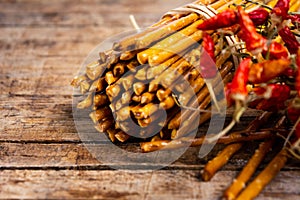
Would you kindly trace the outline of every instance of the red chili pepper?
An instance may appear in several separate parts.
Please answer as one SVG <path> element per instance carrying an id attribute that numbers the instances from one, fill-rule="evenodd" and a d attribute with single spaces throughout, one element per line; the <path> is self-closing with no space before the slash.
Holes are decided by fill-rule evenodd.
<path id="1" fill-rule="evenodd" d="M 247 86 L 249 71 L 252 62 L 250 58 L 246 58 L 240 63 L 236 71 L 230 86 L 230 90 L 231 94 L 229 96 L 234 100 L 240 100 L 245 101 L 248 94 Z"/>
<path id="2" fill-rule="evenodd" d="M 294 15 L 289 15 L 288 14 L 287 19 L 291 19 L 292 23 L 295 25 L 297 24 L 295 23 L 300 23 L 300 14 L 292 14 Z"/>
<path id="3" fill-rule="evenodd" d="M 291 68 L 287 68 L 283 73 L 285 76 L 290 77 L 295 77 L 296 73 L 296 71 L 295 70 Z"/>
<path id="4" fill-rule="evenodd" d="M 286 19 L 288 15 L 288 11 L 290 7 L 289 4 L 290 4 L 290 0 L 278 0 L 278 1 L 272 10 L 272 13 L 274 13 L 278 16 L 280 16 L 284 19 Z"/>
<path id="5" fill-rule="evenodd" d="M 205 52 L 202 53 L 200 60 L 200 66 L 201 74 L 203 78 L 213 78 L 215 77 L 217 73 L 217 69 L 215 63 L 214 50 L 215 52 L 214 42 L 210 35 L 206 33 L 204 33 L 203 36 L 203 40 L 202 45 Z"/>
<path id="6" fill-rule="evenodd" d="M 266 43 L 266 39 L 263 36 L 256 32 L 256 28 L 253 23 L 249 16 L 243 9 L 240 5 L 238 8 L 238 20 L 241 27 L 241 31 L 239 34 L 240 38 L 246 43 L 246 46 L 247 50 L 255 54 L 261 52 L 261 51 Z"/>
<path id="7" fill-rule="evenodd" d="M 269 12 L 263 8 L 259 8 L 257 9 L 252 11 L 248 13 L 248 14 L 250 18 L 254 24 L 255 26 L 262 25 L 266 23 L 269 17 Z"/>
<path id="8" fill-rule="evenodd" d="M 280 59 L 278 60 L 266 60 L 259 63 L 256 63 L 252 65 L 249 73 L 249 81 L 254 84 L 263 83 L 267 82 L 283 74 L 283 73 L 290 65 L 290 60 L 284 59 Z"/>
<path id="9" fill-rule="evenodd" d="M 232 83 L 227 83 L 225 87 L 225 95 L 227 103 L 228 108 L 229 107 L 234 104 L 234 100 L 231 98 L 232 90 Z"/>
<path id="10" fill-rule="evenodd" d="M 296 54 L 298 49 L 299 49 L 300 45 L 300 44 L 297 40 L 294 34 L 293 34 L 288 26 L 287 26 L 283 27 L 283 28 L 278 31 L 280 32 L 278 32 L 282 39 L 285 43 L 286 46 L 291 54 Z"/>
<path id="11" fill-rule="evenodd" d="M 237 16 L 236 12 L 232 9 L 228 9 L 206 20 L 198 26 L 198 29 L 203 30 L 215 30 L 221 28 L 229 27 L 237 23 Z"/>
<path id="12" fill-rule="evenodd" d="M 212 38 L 208 33 L 204 33 L 203 36 L 203 40 L 202 45 L 204 49 L 215 62 L 214 50 L 215 52 L 215 46 L 214 42 Z"/>
<path id="13" fill-rule="evenodd" d="M 277 42 L 273 41 L 269 46 L 266 44 L 265 45 L 262 52 L 262 55 L 266 58 L 268 54 L 268 59 L 272 60 L 286 58 L 284 59 L 288 59 L 288 52 L 287 48 L 286 48 L 281 44 Z"/>
<path id="14" fill-rule="evenodd" d="M 254 101 L 251 105 L 251 102 L 249 106 L 260 110 L 271 111 L 276 111 L 284 109 L 286 107 L 285 102 L 289 99 L 290 95 L 290 87 L 286 85 L 278 84 L 269 84 L 265 87 L 263 88 L 261 87 L 253 89 L 255 93 L 264 97 L 266 99 L 261 99 Z"/>

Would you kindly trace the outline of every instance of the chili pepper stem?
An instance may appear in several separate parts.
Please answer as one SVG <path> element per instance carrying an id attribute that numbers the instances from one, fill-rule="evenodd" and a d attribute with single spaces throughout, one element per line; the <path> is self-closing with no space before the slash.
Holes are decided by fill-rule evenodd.
<path id="1" fill-rule="evenodd" d="M 296 129 L 296 128 L 298 124 L 299 122 L 300 124 L 300 116 L 292 128 L 287 137 L 285 140 L 284 147 L 286 147 L 289 142 L 290 137 L 291 137 Z"/>
<path id="2" fill-rule="evenodd" d="M 178 100 L 176 95 L 172 93 L 172 95 L 173 99 L 177 106 L 182 108 L 190 110 L 197 111 L 204 113 L 220 114 L 220 112 L 215 112 L 211 110 L 202 109 L 198 108 L 195 108 L 187 106 L 182 105 Z"/>
<path id="3" fill-rule="evenodd" d="M 208 79 L 207 81 L 206 79 L 206 85 L 207 87 L 209 92 L 212 99 L 212 101 L 216 107 L 217 110 L 220 114 L 221 112 L 221 110 L 218 102 L 216 98 L 215 92 L 214 92 L 212 84 L 212 80 Z"/>
<path id="4" fill-rule="evenodd" d="M 286 148 L 289 153 L 297 159 L 299 159 L 300 161 L 300 155 L 294 151 L 297 150 L 299 151 L 300 149 L 300 139 L 298 139 L 294 144 L 292 148 L 291 149 L 287 148 Z"/>
<path id="5" fill-rule="evenodd" d="M 237 100 L 236 103 L 236 107 L 232 121 L 229 124 L 229 125 L 220 132 L 217 134 L 211 137 L 207 138 L 207 142 L 210 143 L 212 143 L 219 139 L 221 137 L 225 135 L 234 127 L 236 123 L 238 123 L 240 118 L 244 112 L 245 112 L 246 108 L 242 103 L 241 101 Z"/>
<path id="6" fill-rule="evenodd" d="M 212 143 L 216 141 L 221 137 L 225 135 L 235 126 L 236 122 L 234 119 L 233 119 L 227 127 L 222 130 L 222 131 L 215 135 L 206 139 L 207 143 Z"/>

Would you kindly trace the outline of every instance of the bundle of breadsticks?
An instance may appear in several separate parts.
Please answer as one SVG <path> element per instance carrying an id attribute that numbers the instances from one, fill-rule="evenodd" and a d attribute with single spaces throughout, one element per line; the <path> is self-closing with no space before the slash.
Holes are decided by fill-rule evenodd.
<path id="1" fill-rule="evenodd" d="M 86 67 L 85 73 L 73 78 L 72 86 L 79 87 L 81 92 L 86 98 L 76 106 L 81 109 L 92 109 L 90 116 L 99 132 L 106 132 L 111 140 L 125 142 L 129 137 L 128 133 L 135 134 L 128 121 L 131 117 L 142 128 L 136 135 L 147 139 L 147 132 L 152 129 L 147 126 L 160 119 L 161 109 L 167 113 L 166 123 L 159 123 L 161 130 L 153 138 L 175 139 L 187 131 L 176 132 L 185 117 L 186 128 L 193 124 L 192 117 L 187 115 L 189 110 L 181 111 L 179 103 L 191 107 L 197 104 L 200 109 L 206 109 L 210 107 L 210 96 L 204 80 L 196 68 L 201 52 L 199 45 L 202 41 L 203 31 L 197 29 L 198 25 L 208 18 L 225 9 L 234 2 L 216 1 L 207 6 L 200 1 L 175 9 L 165 14 L 160 21 L 149 28 L 114 43 L 112 49 L 99 53 L 99 59 Z M 234 63 L 237 59 L 232 57 L 232 48 L 222 52 L 223 47 L 236 42 L 235 36 L 229 36 L 224 39 L 220 39 L 220 35 L 211 32 L 215 45 L 216 64 L 225 83 L 231 80 Z M 202 114 L 198 124 L 200 125 L 210 118 L 210 113 Z M 187 93 L 185 86 L 186 80 L 191 90 Z M 176 98 L 173 96 L 176 90 Z"/>
<path id="2" fill-rule="evenodd" d="M 298 0 L 271 0 L 266 3 L 258 0 L 205 1 L 200 0 L 165 13 L 160 21 L 148 28 L 115 42 L 110 49 L 99 53 L 99 59 L 87 65 L 84 72 L 73 79 L 71 85 L 79 89 L 84 99 L 76 105 L 78 109 L 84 109 L 89 111 L 89 116 L 100 134 L 106 134 L 112 142 L 124 142 L 132 138 L 144 138 L 141 147 L 143 152 L 184 147 L 187 143 L 194 147 L 213 142 L 228 144 L 214 159 L 208 162 L 202 173 L 203 180 L 207 181 L 243 146 L 244 142 L 256 140 L 261 142 L 258 149 L 240 174 L 223 195 L 228 199 L 252 199 L 264 188 L 284 165 L 289 153 L 298 156 L 295 152 L 300 150 L 299 140 L 290 145 L 294 149 L 283 148 L 269 164 L 241 194 L 242 190 L 272 146 L 276 143 L 278 135 L 286 139 L 284 146 L 287 146 L 299 122 L 297 117 L 295 125 L 288 133 L 282 127 L 286 120 L 285 116 L 279 118 L 273 129 L 260 129 L 274 114 L 267 111 L 274 109 L 259 99 L 254 99 L 249 97 L 264 97 L 281 103 L 281 99 L 272 94 L 272 89 L 280 89 L 284 92 L 288 90 L 289 94 L 285 100 L 298 99 L 295 95 L 290 95 L 290 89 L 286 87 L 291 79 L 283 80 L 281 76 L 283 71 L 270 70 L 266 66 L 276 63 L 280 66 L 286 64 L 291 67 L 297 53 L 300 61 L 300 56 L 299 43 L 281 37 L 290 51 L 286 54 L 280 47 L 280 42 L 275 33 L 279 28 L 285 31 L 284 24 L 288 27 L 294 19 L 293 29 L 299 26 L 300 17 L 297 12 L 300 6 Z M 235 101 L 236 108 L 233 121 L 221 133 L 217 133 L 207 140 L 204 136 L 192 138 L 188 135 L 211 118 L 213 107 L 220 112 L 221 107 L 226 106 L 220 97 L 224 92 L 224 84 L 232 87 L 225 92 L 229 91 L 232 98 L 227 101 Z M 250 123 L 246 129 L 241 131 L 228 133 L 248 106 L 262 107 L 266 112 Z M 199 63 L 213 61 L 220 77 L 206 77 L 213 72 L 206 67 L 199 69 Z M 256 34 L 253 23 L 249 21 L 248 12 L 252 21 L 259 24 L 260 34 L 266 35 L 275 41 L 273 46 Z M 246 77 L 247 69 L 252 63 L 251 59 L 259 64 L 253 64 L 253 69 L 263 69 L 255 73 L 250 70 L 250 75 Z M 209 51 L 212 44 L 211 61 L 204 57 L 203 48 Z M 265 54 L 258 51 L 262 42 L 268 47 Z M 216 20 L 218 14 L 223 13 L 224 21 L 220 20 Z M 299 31 L 293 30 L 291 34 L 299 35 Z M 251 96 L 243 95 L 251 90 Z M 279 15 L 281 22 L 276 22 Z M 288 8 L 284 16 L 284 8 Z M 249 30 L 249 38 L 245 36 Z M 290 71 L 285 67 L 286 74 Z M 271 34 L 268 30 L 275 30 Z M 207 43 L 209 37 L 211 44 Z M 274 22 L 278 27 L 273 26 Z"/>

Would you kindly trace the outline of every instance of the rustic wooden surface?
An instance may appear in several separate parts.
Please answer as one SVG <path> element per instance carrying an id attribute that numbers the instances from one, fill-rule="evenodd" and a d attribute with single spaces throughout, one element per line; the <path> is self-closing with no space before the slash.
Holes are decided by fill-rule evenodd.
<path id="1" fill-rule="evenodd" d="M 138 170 L 134 171 L 113 170 L 93 157 L 81 142 L 74 125 L 72 114 L 72 89 L 69 84 L 72 78 L 80 68 L 81 63 L 89 52 L 106 37 L 132 29 L 128 18 L 128 14 L 134 14 L 140 26 L 147 26 L 156 21 L 167 10 L 189 1 L 127 0 L 121 1 L 103 0 L 73 1 L 69 0 L 33 1 L 1 0 L 0 5 L 0 97 L 0 199 L 36 198 L 67 199 L 174 199 L 218 199 L 225 189 L 245 163 L 245 158 L 249 157 L 250 150 L 244 147 L 244 151 L 237 155 L 209 182 L 202 182 L 199 173 L 208 158 L 201 160 L 197 157 L 198 148 L 190 148 L 183 156 L 168 167 L 157 171 Z M 300 199 L 300 170 L 299 163 L 290 161 L 274 180 L 261 194 L 257 199 Z M 217 152 L 218 146 L 211 156 Z M 132 148 L 125 145 L 124 148 Z M 137 144 L 132 145 L 137 148 Z"/>

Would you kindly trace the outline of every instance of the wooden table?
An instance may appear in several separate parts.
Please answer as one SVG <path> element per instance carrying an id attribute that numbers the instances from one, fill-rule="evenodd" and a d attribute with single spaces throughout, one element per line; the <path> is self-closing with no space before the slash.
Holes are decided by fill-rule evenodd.
<path id="1" fill-rule="evenodd" d="M 0 91 L 1 96 L 0 107 L 0 199 L 34 198 L 95 199 L 218 199 L 245 163 L 244 156 L 249 157 L 247 149 L 233 158 L 210 182 L 202 182 L 199 173 L 207 160 L 200 160 L 197 156 L 198 148 L 190 148 L 182 157 L 166 168 L 154 171 L 141 170 L 132 172 L 111 169 L 93 157 L 81 142 L 74 125 L 72 114 L 72 89 L 70 85 L 70 81 L 80 68 L 81 63 L 90 51 L 98 44 L 106 38 L 118 33 L 132 29 L 128 16 L 134 14 L 140 26 L 147 26 L 157 21 L 164 12 L 172 8 L 190 1 L 126 0 L 122 1 L 102 0 L 73 1 L 69 0 L 38 1 L 34 0 L 29 1 L 1 0 L 0 5 L 0 58 Z M 299 163 L 290 162 L 264 190 L 258 199 L 300 199 L 300 170 Z"/>

